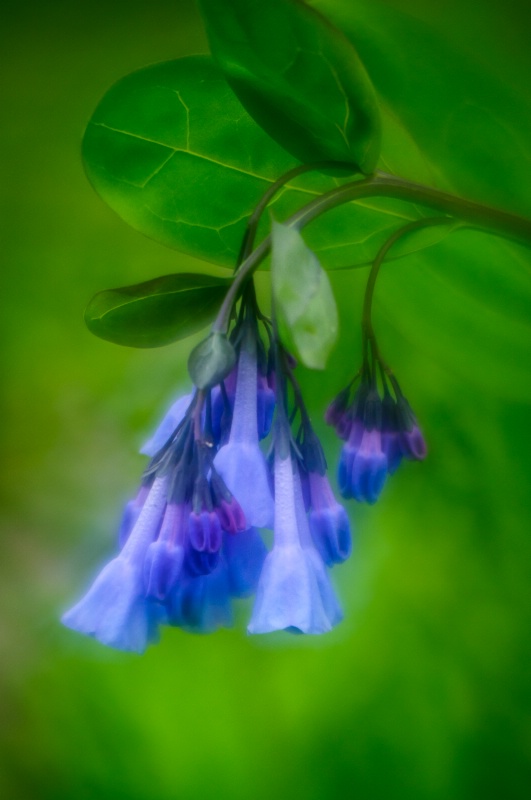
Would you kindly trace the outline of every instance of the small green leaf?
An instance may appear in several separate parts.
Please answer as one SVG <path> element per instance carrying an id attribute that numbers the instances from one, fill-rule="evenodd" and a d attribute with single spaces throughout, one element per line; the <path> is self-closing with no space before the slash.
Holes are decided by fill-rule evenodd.
<path id="1" fill-rule="evenodd" d="M 374 171 L 380 148 L 380 117 L 375 93 L 364 67 L 351 43 L 321 15 L 298 0 L 205 0 L 201 0 L 200 4 L 205 20 L 212 52 L 229 83 L 248 112 L 283 147 L 303 162 L 333 160 L 351 162 L 366 174 Z"/>
<path id="2" fill-rule="evenodd" d="M 229 373 L 236 363 L 236 351 L 225 335 L 218 332 L 210 333 L 208 338 L 199 343 L 190 354 L 188 362 L 188 370 L 193 383 L 200 389 L 208 389 L 220 383 Z"/>
<path id="3" fill-rule="evenodd" d="M 307 366 L 316 369 L 323 369 L 338 335 L 338 315 L 335 301 L 328 277 L 314 253 L 307 247 L 298 230 L 275 222 L 272 228 L 272 282 L 274 305 L 280 334 L 283 344 Z"/>
<path id="4" fill-rule="evenodd" d="M 211 322 L 220 306 L 230 281 L 212 276 L 201 274 L 187 274 L 183 273 L 164 276 L 136 285 L 103 291 L 93 297 L 85 311 L 85 320 L 89 330 L 100 338 L 125 346 L 143 348 L 159 347 L 189 336 L 202 329 Z"/>

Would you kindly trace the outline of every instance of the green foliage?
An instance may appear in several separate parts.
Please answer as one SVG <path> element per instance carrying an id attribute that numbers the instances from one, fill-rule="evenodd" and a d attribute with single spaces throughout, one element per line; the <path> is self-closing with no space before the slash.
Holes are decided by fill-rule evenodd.
<path id="1" fill-rule="evenodd" d="M 338 318 L 336 305 L 330 283 L 316 256 L 306 245 L 298 229 L 274 222 L 272 228 L 272 285 L 274 305 L 281 340 L 288 351 L 292 352 L 309 368 L 324 369 L 329 354 L 336 341 L 338 332 Z"/>
<path id="2" fill-rule="evenodd" d="M 188 362 L 188 370 L 193 383 L 200 389 L 208 389 L 219 383 L 225 378 L 236 363 L 236 354 L 234 348 L 225 335 L 218 332 L 214 332 L 196 346 L 190 354 Z"/>
<path id="3" fill-rule="evenodd" d="M 180 251 L 228 267 L 234 267 L 248 218 L 262 195 L 280 175 L 299 163 L 274 141 L 249 116 L 209 58 L 202 56 L 161 63 L 139 70 L 118 81 L 103 98 L 89 122 L 83 141 L 83 156 L 88 177 L 102 198 L 127 222 L 146 235 Z M 403 203 L 375 200 L 339 207 L 313 223 L 305 235 L 310 247 L 318 254 L 326 268 L 367 263 L 399 221 L 417 219 L 419 211 Z M 341 181 L 328 175 L 311 173 L 290 182 L 271 204 L 277 218 L 283 220 L 321 193 L 334 188 Z M 430 246 L 441 238 L 441 231 L 430 231 L 418 240 L 412 238 L 400 249 L 401 254 Z M 412 146 L 402 129 L 395 136 L 400 150 L 408 153 Z M 428 177 L 421 161 L 412 176 L 420 179 Z M 259 238 L 269 233 L 266 219 L 259 230 Z"/>
<path id="4" fill-rule="evenodd" d="M 350 162 L 366 173 L 372 172 L 378 159 L 380 144 L 380 118 L 375 94 L 364 67 L 355 50 L 343 34 L 317 13 L 298 0 L 227 0 L 201 0 L 200 4 L 205 20 L 212 52 L 229 83 L 248 112 L 283 147 L 303 162 L 330 160 Z"/>
<path id="5" fill-rule="evenodd" d="M 383 3 L 370 0 L 314 0 L 310 3 L 342 29 L 357 49 L 381 98 L 384 116 L 384 133 L 380 168 L 407 178 L 416 177 L 426 166 L 431 170 L 430 185 L 531 217 L 531 160 L 523 132 L 531 129 L 531 99 L 525 70 L 517 71 L 510 47 L 506 50 L 497 32 L 504 30 L 505 14 L 489 7 L 479 27 L 471 9 L 476 47 L 473 51 L 469 35 L 455 22 L 463 12 L 460 5 L 452 13 L 440 14 L 427 3 L 412 14 L 406 0 Z M 531 256 L 526 248 L 469 229 L 444 237 L 437 246 L 384 268 L 376 292 L 376 302 L 393 328 L 464 379 L 505 396 L 531 398 L 527 369 L 531 345 Z M 409 131 L 411 147 L 400 148 L 398 136 L 403 129 Z M 500 50 L 497 59 L 489 55 Z"/>
<path id="6" fill-rule="evenodd" d="M 0 29 L 6 71 L 0 132 L 5 167 L 2 248 L 4 263 L 2 438 L 1 636 L 0 795 L 9 800 L 272 800 L 390 800 L 529 800 L 531 698 L 529 668 L 531 553 L 531 454 L 529 350 L 525 353 L 517 386 L 510 382 L 518 360 L 510 348 L 518 328 L 525 337 L 529 317 L 528 250 L 507 262 L 509 248 L 482 234 L 460 231 L 437 247 L 438 259 L 407 258 L 384 265 L 375 299 L 381 341 L 429 437 L 430 455 L 423 466 L 408 464 L 394 476 L 387 495 L 371 510 L 350 505 L 357 545 L 350 561 L 335 571 L 346 620 L 323 640 L 251 638 L 230 630 L 207 638 L 166 630 L 162 643 L 140 658 L 114 653 L 60 628 L 59 613 L 113 550 L 120 512 L 116 501 L 132 496 L 145 460 L 132 454 L 186 378 L 187 343 L 145 352 L 103 345 L 85 333 L 79 311 L 97 287 L 122 285 L 175 270 L 175 254 L 119 224 L 92 195 L 79 166 L 77 140 L 101 88 L 132 67 L 204 47 L 201 24 L 187 0 L 130 0 L 126 3 L 32 1 L 10 4 Z M 357 46 L 382 94 L 386 76 L 386 103 L 412 104 L 408 125 L 419 146 L 460 192 L 523 212 L 531 197 L 529 121 L 531 59 L 528 4 L 504 0 L 344 0 L 341 27 L 358 36 Z M 365 271 L 332 275 L 342 313 L 342 335 L 326 373 L 303 373 L 303 388 L 333 471 L 339 445 L 320 422 L 325 403 L 348 379 L 349 366 L 358 354 L 358 308 Z M 440 180 L 436 171 L 413 174 L 422 160 L 399 119 L 385 116 L 385 168 L 427 182 Z M 493 112 L 484 92 L 474 108 L 466 73 L 473 66 L 485 92 L 489 84 L 502 120 L 476 128 L 472 118 Z M 464 134 L 445 137 L 444 112 L 453 95 Z M 318 253 L 323 264 L 347 264 L 350 258 L 338 249 Z M 495 341 L 501 373 L 486 374 Z M 371 232 L 350 219 L 350 233 L 362 238 Z M 485 342 L 483 359 L 476 368 L 477 338 Z M 369 238 L 365 258 L 377 249 L 378 236 Z M 520 143 L 503 145 L 502 122 L 507 119 L 506 137 Z M 303 232 L 315 252 L 313 225 Z"/>
<path id="7" fill-rule="evenodd" d="M 211 62 L 203 56 L 152 66 L 120 80 L 104 97 L 87 128 L 83 149 L 88 175 L 101 195 L 123 218 L 147 235 L 192 255 L 227 266 L 234 264 L 247 220 L 259 198 L 278 176 L 298 163 L 250 118 Z M 522 213 L 531 213 L 528 189 L 531 173 L 520 135 L 524 123 L 531 122 L 531 108 L 525 82 L 507 88 L 491 66 L 468 60 L 466 36 L 458 47 L 448 45 L 449 27 L 441 36 L 414 17 L 362 0 L 354 6 L 346 0 L 316 0 L 315 4 L 345 32 L 360 53 L 380 94 L 384 126 L 380 168 L 445 189 L 453 189 Z M 528 309 L 531 302 L 531 279 L 528 250 L 468 229 L 452 235 L 450 226 L 443 231 L 429 230 L 407 238 L 393 250 L 393 258 L 407 254 L 409 260 L 386 266 L 379 281 L 376 303 L 396 330 L 429 349 L 430 355 L 475 383 L 505 395 L 527 393 L 526 365 L 531 339 Z M 395 228 L 427 212 L 402 202 L 377 198 L 337 208 L 310 224 L 304 238 L 326 268 L 369 264 L 380 245 Z M 293 3 L 204 5 L 213 41 L 241 42 L 238 57 L 251 59 L 246 73 L 260 76 L 258 55 L 272 71 L 278 68 L 275 52 L 285 59 L 290 40 L 286 26 L 279 26 L 281 47 L 267 49 L 261 38 L 278 13 L 295 14 L 294 32 L 318 19 Z M 276 218 L 285 219 L 306 203 L 342 181 L 329 175 L 309 174 L 292 181 L 271 203 Z M 249 50 L 233 33 L 236 18 L 259 39 Z M 305 74 L 288 73 L 305 93 Z M 264 21 L 263 29 L 252 22 L 257 12 Z M 330 93 L 319 93 L 319 100 L 328 104 Z M 267 232 L 266 222 L 258 229 L 259 238 Z M 215 12 L 223 7 L 223 19 Z"/>
<path id="8" fill-rule="evenodd" d="M 100 292 L 93 297 L 85 312 L 85 321 L 90 331 L 101 338 L 124 346 L 147 348 L 158 347 L 192 335 L 210 323 L 218 310 L 229 285 L 230 281 L 205 274 L 193 274 L 181 273 L 161 277 L 135 285 Z"/>

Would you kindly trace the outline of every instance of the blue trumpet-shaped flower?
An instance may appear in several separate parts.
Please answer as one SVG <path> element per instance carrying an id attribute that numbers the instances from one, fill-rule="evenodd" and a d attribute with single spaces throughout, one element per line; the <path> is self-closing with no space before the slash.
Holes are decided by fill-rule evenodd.
<path id="1" fill-rule="evenodd" d="M 343 562 L 351 555 L 352 545 L 349 517 L 344 507 L 336 500 L 327 477 L 317 472 L 311 472 L 308 477 L 310 501 L 309 524 L 313 542 L 323 560 L 327 566 Z"/>
<path id="2" fill-rule="evenodd" d="M 174 433 L 179 424 L 182 422 L 192 399 L 192 394 L 187 394 L 180 397 L 174 402 L 165 415 L 154 433 L 144 444 L 141 448 L 140 452 L 145 455 L 152 457 L 156 455 L 167 442 Z"/>
<path id="3" fill-rule="evenodd" d="M 226 566 L 221 560 L 213 571 L 206 575 L 194 576 L 185 576 L 176 587 L 168 602 L 168 623 L 194 633 L 211 633 L 221 627 L 231 627 L 233 623 L 229 578 Z"/>
<path id="4" fill-rule="evenodd" d="M 185 504 L 167 503 L 160 531 L 158 538 L 149 545 L 144 560 L 144 583 L 146 596 L 163 603 L 173 590 L 180 576 L 185 556 L 186 529 L 189 513 L 189 507 Z"/>
<path id="5" fill-rule="evenodd" d="M 389 378 L 395 397 L 391 395 L 387 381 L 383 380 L 384 390 L 383 401 L 378 392 L 375 380 L 364 375 L 361 384 L 350 401 L 350 386 L 343 390 L 330 405 L 326 413 L 326 421 L 335 427 L 339 436 L 346 440 L 341 453 L 338 471 L 338 481 L 341 493 L 345 498 L 354 498 L 361 502 L 375 503 L 385 484 L 387 475 L 392 475 L 398 468 L 403 459 L 420 460 L 426 456 L 426 445 L 414 415 L 392 373 Z"/>
<path id="6" fill-rule="evenodd" d="M 386 481 L 387 471 L 387 458 L 382 449 L 381 431 L 374 429 L 372 430 L 364 430 L 358 445 L 355 437 L 350 437 L 344 446 L 341 453 L 338 472 L 338 481 L 341 493 L 346 498 L 352 497 L 360 502 L 374 503 L 378 498 Z"/>
<path id="7" fill-rule="evenodd" d="M 312 545 L 297 467 L 290 456 L 283 458 L 276 449 L 274 474 L 275 495 L 274 547 L 265 560 L 258 586 L 256 600 L 248 629 L 249 633 L 264 633 L 285 629 L 304 633 L 319 634 L 330 630 L 341 618 L 341 611 L 320 556 Z"/>
<path id="8" fill-rule="evenodd" d="M 153 484 L 136 523 L 121 553 L 104 567 L 85 596 L 70 610 L 63 615 L 62 622 L 68 627 L 97 639 L 104 644 L 123 650 L 142 653 L 149 643 L 157 639 L 157 624 L 161 616 L 161 609 L 154 603 L 146 599 L 144 587 L 144 557 L 160 526 L 166 504 L 167 478 L 156 478 Z"/>
<path id="9" fill-rule="evenodd" d="M 229 591 L 231 596 L 239 598 L 247 597 L 255 592 L 267 553 L 267 549 L 257 529 L 251 528 L 245 531 L 233 534 L 229 533 L 224 533 L 224 542 L 222 552 L 226 565 L 229 582 Z"/>
<path id="10" fill-rule="evenodd" d="M 271 527 L 273 520 L 273 502 L 269 482 L 268 469 L 265 458 L 260 448 L 257 423 L 257 365 L 255 333 L 247 328 L 244 334 L 239 357 L 235 402 L 229 441 L 220 448 L 213 462 L 216 470 L 221 476 L 229 490 L 237 499 L 242 508 L 249 527 Z"/>

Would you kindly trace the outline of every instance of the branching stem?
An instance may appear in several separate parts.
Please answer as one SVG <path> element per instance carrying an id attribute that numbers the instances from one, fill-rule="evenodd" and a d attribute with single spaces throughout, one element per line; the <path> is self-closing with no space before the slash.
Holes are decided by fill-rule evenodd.
<path id="1" fill-rule="evenodd" d="M 383 173 L 378 173 L 368 178 L 345 184 L 322 195 L 309 203 L 289 218 L 285 223 L 301 229 L 325 212 L 343 204 L 368 197 L 389 197 L 424 206 L 454 217 L 486 232 L 531 246 L 531 221 L 513 214 L 460 198 L 450 194 Z M 242 262 L 226 295 L 214 325 L 212 330 L 226 334 L 233 306 L 247 280 L 269 253 L 271 246 L 271 237 L 267 236 L 253 252 Z"/>
<path id="2" fill-rule="evenodd" d="M 380 249 L 377 254 L 372 264 L 365 291 L 362 319 L 362 327 L 364 331 L 369 337 L 373 332 L 371 317 L 372 304 L 376 282 L 380 268 L 390 249 L 401 239 L 409 234 L 426 227 L 448 224 L 452 224 L 455 221 L 450 217 L 429 217 L 414 221 L 402 227 L 391 235 Z"/>

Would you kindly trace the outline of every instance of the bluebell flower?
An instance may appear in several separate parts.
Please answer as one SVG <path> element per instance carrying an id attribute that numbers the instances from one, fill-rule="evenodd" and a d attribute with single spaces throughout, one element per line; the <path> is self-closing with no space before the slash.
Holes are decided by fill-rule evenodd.
<path id="1" fill-rule="evenodd" d="M 308 481 L 310 500 L 309 525 L 314 544 L 324 562 L 328 566 L 343 562 L 351 555 L 352 545 L 350 523 L 348 515 L 344 507 L 337 502 L 327 477 L 317 472 L 311 472 L 308 476 Z"/>
<path id="2" fill-rule="evenodd" d="M 229 579 L 226 566 L 221 560 L 213 571 L 206 575 L 194 576 L 185 576 L 175 588 L 173 593 L 169 599 L 168 608 L 168 623 L 194 633 L 211 633 L 221 627 L 231 627 L 233 623 L 233 615 L 231 601 Z"/>
<path id="3" fill-rule="evenodd" d="M 349 436 L 341 452 L 338 470 L 338 482 L 341 494 L 347 498 L 354 498 L 359 502 L 375 503 L 378 498 L 386 481 L 388 461 L 382 446 L 382 402 L 375 387 L 364 381 L 355 394 L 349 412 L 351 422 Z"/>
<path id="4" fill-rule="evenodd" d="M 297 468 L 290 456 L 282 458 L 277 448 L 274 471 L 275 497 L 274 547 L 266 557 L 258 585 L 255 603 L 248 629 L 249 633 L 264 633 L 285 629 L 304 633 L 319 634 L 330 630 L 341 618 L 341 612 L 321 558 L 312 545 Z"/>
<path id="5" fill-rule="evenodd" d="M 144 583 L 146 597 L 151 598 L 163 603 L 173 590 L 179 579 L 184 561 L 188 521 L 190 510 L 187 504 L 168 503 L 166 507 L 158 538 L 149 545 L 144 560 Z"/>
<path id="6" fill-rule="evenodd" d="M 275 393 L 268 379 L 268 376 L 258 370 L 257 381 L 257 423 L 259 440 L 267 437 L 270 432 L 272 424 L 275 408 Z"/>
<path id="7" fill-rule="evenodd" d="M 414 415 L 395 378 L 390 371 L 387 378 L 382 368 L 383 401 L 379 395 L 374 374 L 362 372 L 362 382 L 350 400 L 350 385 L 338 395 L 328 408 L 326 415 L 327 422 L 335 427 L 339 436 L 347 441 L 342 449 L 338 469 L 338 481 L 341 493 L 344 497 L 372 503 L 377 500 L 385 484 L 387 476 L 395 473 L 404 458 L 411 460 L 420 460 L 426 456 L 426 445 Z M 390 394 L 388 382 L 392 385 L 395 397 Z"/>
<path id="8" fill-rule="evenodd" d="M 217 445 L 223 444 L 228 440 L 234 407 L 237 375 L 237 364 L 230 372 L 220 385 L 215 387 L 211 391 L 211 418 L 212 432 L 214 441 Z"/>
<path id="9" fill-rule="evenodd" d="M 247 330 L 244 335 L 239 355 L 235 402 L 229 441 L 219 449 L 214 459 L 214 467 L 221 476 L 229 490 L 237 499 L 242 508 L 249 527 L 271 527 L 273 520 L 273 502 L 269 484 L 268 467 L 264 456 L 260 448 L 257 423 L 257 371 L 256 342 L 254 332 Z"/>
<path id="10" fill-rule="evenodd" d="M 97 639 L 104 644 L 126 651 L 143 652 L 149 643 L 157 639 L 161 610 L 156 603 L 146 600 L 144 586 L 144 559 L 147 549 L 156 536 L 165 510 L 168 478 L 163 477 L 155 479 L 136 523 L 127 541 L 119 555 L 104 567 L 85 596 L 71 609 L 63 615 L 62 622 L 68 627 Z"/>
<path id="11" fill-rule="evenodd" d="M 150 457 L 155 456 L 168 441 L 184 418 L 187 411 L 193 398 L 193 394 L 186 394 L 181 396 L 174 402 L 165 415 L 154 433 L 143 445 L 140 450 L 141 453 Z"/>
<path id="12" fill-rule="evenodd" d="M 267 549 L 257 529 L 251 528 L 245 531 L 234 533 L 225 533 L 222 554 L 226 565 L 229 584 L 229 591 L 232 597 L 240 598 L 247 597 L 255 592 L 267 553 Z"/>
<path id="13" fill-rule="evenodd" d="M 347 498 L 353 497 L 360 502 L 375 503 L 379 496 L 385 483 L 387 474 L 387 458 L 382 449 L 382 439 L 381 432 L 376 428 L 371 430 L 363 429 L 358 443 L 358 431 L 353 427 L 354 436 L 351 434 L 341 453 L 338 471 L 338 483 L 342 495 Z"/>
<path id="14" fill-rule="evenodd" d="M 133 499 L 128 501 L 124 508 L 120 522 L 118 536 L 119 546 L 123 547 L 135 525 L 149 493 L 150 486 L 142 484 L 137 494 Z"/>

